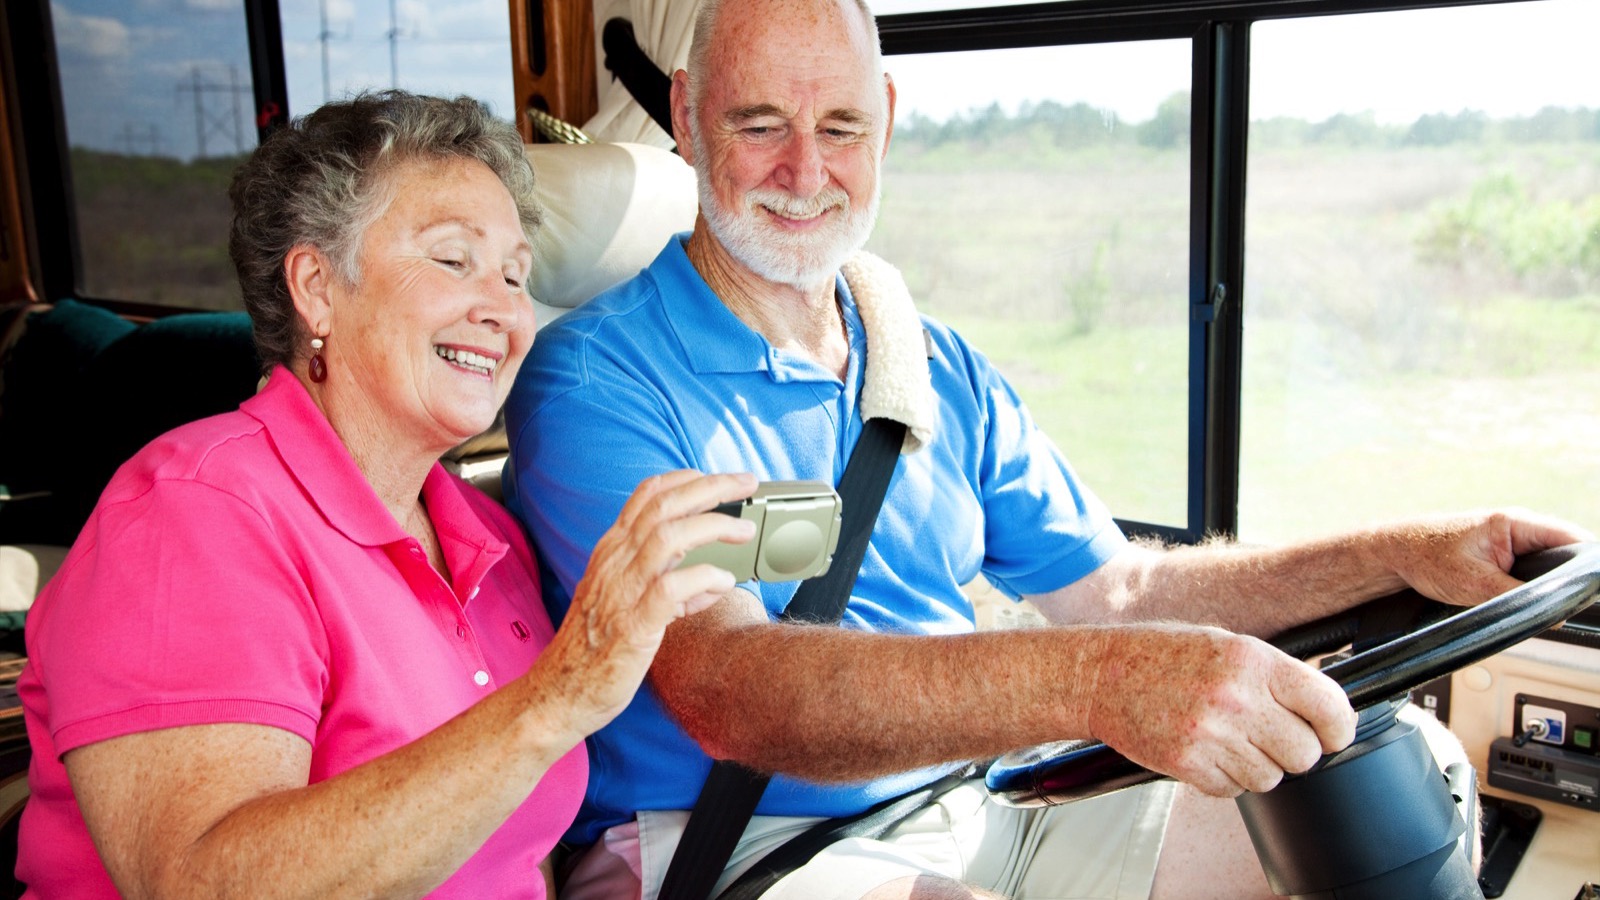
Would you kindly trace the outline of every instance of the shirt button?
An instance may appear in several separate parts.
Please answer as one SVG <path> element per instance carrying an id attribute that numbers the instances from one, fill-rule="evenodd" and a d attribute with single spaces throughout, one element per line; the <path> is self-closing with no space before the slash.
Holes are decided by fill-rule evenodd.
<path id="1" fill-rule="evenodd" d="M 474 674 L 473 679 L 476 684 L 481 687 L 487 685 L 489 680 L 489 676 L 487 672 L 483 670 L 479 670 Z"/>
<path id="2" fill-rule="evenodd" d="M 466 636 L 466 629 L 464 625 L 458 625 L 456 631 L 458 638 L 465 640 Z"/>
<path id="3" fill-rule="evenodd" d="M 474 586 L 469 593 L 468 598 L 470 600 L 474 599 L 479 594 L 480 588 L 479 586 Z"/>
<path id="4" fill-rule="evenodd" d="M 424 554 L 420 547 L 413 545 L 410 549 L 410 554 L 416 558 L 422 558 Z"/>

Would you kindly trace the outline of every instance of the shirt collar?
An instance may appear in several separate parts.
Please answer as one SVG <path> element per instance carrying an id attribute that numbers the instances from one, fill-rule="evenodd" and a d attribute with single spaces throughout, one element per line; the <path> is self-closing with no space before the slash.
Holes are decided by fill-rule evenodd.
<path id="1" fill-rule="evenodd" d="M 510 545 L 489 528 L 464 495 L 464 491 L 476 490 L 446 472 L 437 462 L 426 477 L 422 490 L 423 498 L 438 537 L 452 584 L 463 601 L 468 600 L 489 569 L 507 554 Z"/>
<path id="2" fill-rule="evenodd" d="M 683 232 L 670 239 L 647 272 L 654 281 L 669 323 L 692 370 L 698 374 L 766 371 L 777 381 L 801 381 L 832 380 L 832 376 L 810 363 L 797 365 L 795 360 L 776 350 L 767 339 L 744 323 L 713 292 L 687 257 L 686 245 L 690 232 Z M 854 302 L 842 277 L 836 276 L 836 286 L 853 344 L 861 333 Z"/>
<path id="3" fill-rule="evenodd" d="M 375 547 L 411 539 L 380 499 L 301 382 L 286 368 L 278 365 L 271 374 L 267 386 L 241 405 L 241 411 L 261 422 L 279 457 L 328 524 L 358 545 Z M 474 561 L 482 550 L 497 559 L 507 546 L 491 533 L 460 494 L 462 487 L 436 462 L 426 478 L 421 492 L 453 572 L 459 562 L 468 567 L 482 565 L 463 556 L 455 559 L 450 544 L 456 540 L 468 545 L 462 552 L 472 551 Z"/>

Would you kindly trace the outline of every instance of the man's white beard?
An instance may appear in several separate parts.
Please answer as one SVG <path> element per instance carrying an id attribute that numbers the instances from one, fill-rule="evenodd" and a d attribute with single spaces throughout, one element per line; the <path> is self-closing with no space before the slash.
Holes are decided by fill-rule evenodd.
<path id="1" fill-rule="evenodd" d="M 880 193 L 875 183 L 871 200 L 865 208 L 852 208 L 848 195 L 839 187 L 825 186 L 814 198 L 800 199 L 778 190 L 756 189 L 744 193 L 742 209 L 724 209 L 717 200 L 709 170 L 709 156 L 696 128 L 693 138 L 700 208 L 711 232 L 732 257 L 762 279 L 807 290 L 825 282 L 830 283 L 844 262 L 866 243 L 876 220 Z M 762 207 L 782 217 L 803 220 L 830 210 L 830 220 L 813 233 L 790 233 L 766 221 Z"/>

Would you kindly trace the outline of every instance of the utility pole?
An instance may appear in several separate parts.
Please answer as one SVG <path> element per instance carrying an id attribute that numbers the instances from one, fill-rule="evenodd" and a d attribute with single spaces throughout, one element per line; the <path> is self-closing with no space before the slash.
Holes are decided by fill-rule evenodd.
<path id="1" fill-rule="evenodd" d="M 125 155 L 138 155 L 141 148 L 147 148 L 145 155 L 156 156 L 160 154 L 161 141 L 157 126 L 153 123 L 149 124 L 146 133 L 140 134 L 135 132 L 133 123 L 126 121 L 124 127 L 119 137 L 118 143 L 124 148 Z"/>
<path id="2" fill-rule="evenodd" d="M 331 99 L 330 92 L 329 50 L 328 43 L 331 36 L 329 31 L 327 11 L 327 0 L 320 0 L 321 29 L 319 33 L 319 39 L 321 46 L 321 56 L 323 91 L 325 104 Z"/>
<path id="3" fill-rule="evenodd" d="M 199 66 L 193 66 L 192 71 L 193 83 L 191 88 L 195 106 L 195 119 L 197 134 L 197 156 L 203 159 L 206 155 L 206 134 L 203 103 L 203 87 L 200 80 Z M 185 86 L 180 84 L 177 89 L 181 92 Z"/>
<path id="4" fill-rule="evenodd" d="M 241 153 L 245 150 L 244 141 L 245 128 L 242 124 L 241 95 L 250 91 L 249 86 L 240 86 L 237 67 L 230 66 L 230 79 L 228 83 L 204 82 L 198 66 L 193 66 L 188 83 L 180 82 L 175 89 L 180 94 L 186 91 L 193 93 L 198 157 L 203 158 L 207 156 L 207 138 L 213 131 L 223 137 L 232 136 L 236 153 Z M 231 94 L 232 115 L 209 113 L 205 99 L 205 94 Z"/>
<path id="5" fill-rule="evenodd" d="M 391 87 L 398 90 L 398 67 L 397 54 L 398 40 L 400 33 L 397 15 L 397 0 L 389 0 L 390 28 L 387 35 L 390 44 L 391 78 Z"/>
<path id="6" fill-rule="evenodd" d="M 233 104 L 233 116 L 236 153 L 244 153 L 243 136 L 245 132 L 245 127 L 240 98 L 244 90 L 240 86 L 237 66 L 230 64 L 230 87 Z"/>

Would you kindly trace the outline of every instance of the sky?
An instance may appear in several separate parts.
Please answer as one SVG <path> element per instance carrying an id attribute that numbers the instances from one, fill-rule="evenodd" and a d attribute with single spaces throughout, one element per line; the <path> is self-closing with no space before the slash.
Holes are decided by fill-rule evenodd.
<path id="1" fill-rule="evenodd" d="M 131 153 L 192 156 L 204 136 L 208 156 L 255 146 L 247 51 L 241 5 L 223 0 L 55 0 L 51 4 L 70 144 Z M 199 85 L 202 115 L 197 123 L 195 85 Z"/>
<path id="2" fill-rule="evenodd" d="M 1600 0 L 1543 0 L 1537 2 L 1269 21 L 1255 25 L 1252 34 L 1252 119 L 1287 115 L 1320 122 L 1337 113 L 1373 112 L 1381 123 L 1409 123 L 1422 114 L 1476 109 L 1494 116 L 1526 115 L 1545 105 L 1600 107 Z M 1025 99 L 1084 103 L 1114 111 L 1123 121 L 1146 121 L 1172 91 L 1188 89 L 1190 55 L 1187 41 L 1159 41 L 976 54 L 968 53 L 889 58 L 887 68 L 896 77 L 901 112 L 916 111 L 936 119 L 995 101 L 993 84 L 1006 85 L 1008 112 Z M 935 3 L 924 0 L 872 0 L 877 15 L 937 8 L 1004 5 L 996 0 L 965 0 Z M 972 67 L 982 66 L 982 78 L 972 78 Z"/>
<path id="3" fill-rule="evenodd" d="M 1600 0 L 1541 0 L 1523 3 L 1274 21 L 1258 24 L 1253 31 L 1252 119 L 1287 115 L 1319 122 L 1337 113 L 1373 112 L 1381 122 L 1406 123 L 1423 114 L 1474 109 L 1498 116 L 1527 115 L 1546 105 L 1600 107 Z M 207 156 L 250 149 L 255 144 L 242 2 L 238 0 L 52 0 L 70 142 L 102 149 L 193 158 L 204 144 Z M 296 114 L 362 87 L 388 87 L 397 68 L 399 86 L 424 92 L 475 95 L 504 117 L 513 115 L 508 14 L 503 0 L 280 0 L 291 111 Z M 1129 123 L 1148 120 L 1164 98 L 1189 88 L 1190 46 L 1184 40 L 889 58 L 903 116 L 915 112 L 938 120 L 999 101 L 1009 113 L 1026 101 L 1086 102 Z M 999 5 L 998 0 L 875 0 L 878 14 L 951 6 Z"/>
<path id="4" fill-rule="evenodd" d="M 209 156 L 249 150 L 255 146 L 254 109 L 243 3 L 238 0 L 51 0 L 51 14 L 56 36 L 70 144 L 101 149 L 192 158 L 204 148 Z M 329 95 L 339 97 L 358 89 L 391 87 L 391 46 L 401 87 L 436 94 L 469 94 L 487 102 L 496 113 L 509 118 L 513 112 L 508 12 L 505 0 L 280 0 L 291 113 L 305 113 L 324 101 L 323 46 L 327 46 Z"/>
<path id="5" fill-rule="evenodd" d="M 290 107 L 298 114 L 357 88 L 397 86 L 426 93 L 471 95 L 487 103 L 496 114 L 510 119 L 513 109 L 508 8 L 505 0 L 453 0 L 430 3 L 407 0 L 280 0 Z M 322 57 L 325 46 L 328 58 L 328 81 L 324 92 Z M 324 9 L 327 17 L 326 41 L 322 40 Z M 399 33 L 395 41 L 388 37 L 392 29 Z"/>

